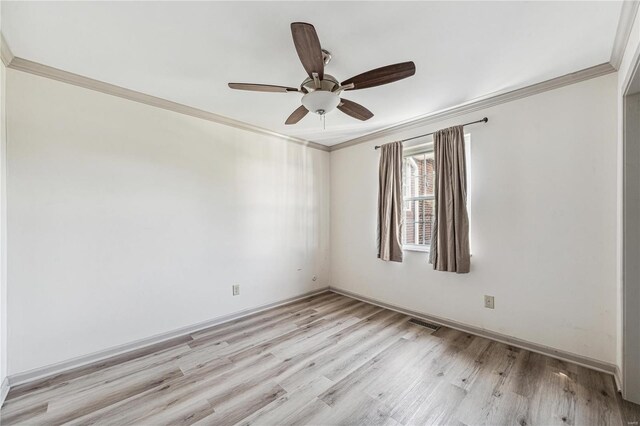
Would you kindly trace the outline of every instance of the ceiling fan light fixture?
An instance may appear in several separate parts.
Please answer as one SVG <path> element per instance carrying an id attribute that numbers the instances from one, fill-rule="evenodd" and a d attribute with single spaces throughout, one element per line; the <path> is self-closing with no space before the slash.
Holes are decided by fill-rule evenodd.
<path id="1" fill-rule="evenodd" d="M 319 115 L 323 115 L 335 109 L 340 104 L 340 98 L 336 93 L 318 90 L 305 94 L 302 98 L 302 103 L 307 110 Z"/>

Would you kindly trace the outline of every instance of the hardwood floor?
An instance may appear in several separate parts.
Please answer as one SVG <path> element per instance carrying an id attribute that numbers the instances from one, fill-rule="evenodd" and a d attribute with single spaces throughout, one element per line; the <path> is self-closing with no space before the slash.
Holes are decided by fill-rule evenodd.
<path id="1" fill-rule="evenodd" d="M 2 424 L 62 424 L 157 425 L 170 424 L 233 425 L 265 424 L 276 425 L 324 424 L 401 425 L 627 425 L 640 420 L 640 407 L 620 400 L 611 376 L 555 359 L 443 327 L 435 331 L 407 322 L 410 317 L 333 293 L 325 293 L 264 312 L 22 386 L 12 388 L 1 410 Z"/>

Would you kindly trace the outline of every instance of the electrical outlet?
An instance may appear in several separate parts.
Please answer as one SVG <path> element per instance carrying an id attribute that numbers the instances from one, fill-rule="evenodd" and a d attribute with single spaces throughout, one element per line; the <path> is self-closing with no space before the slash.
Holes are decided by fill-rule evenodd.
<path id="1" fill-rule="evenodd" d="M 484 297 L 484 306 L 485 308 L 494 309 L 494 296 L 490 296 L 486 295 Z"/>
<path id="2" fill-rule="evenodd" d="M 240 285 L 238 284 L 236 284 L 232 286 L 232 292 L 233 296 L 236 296 L 240 294 Z"/>

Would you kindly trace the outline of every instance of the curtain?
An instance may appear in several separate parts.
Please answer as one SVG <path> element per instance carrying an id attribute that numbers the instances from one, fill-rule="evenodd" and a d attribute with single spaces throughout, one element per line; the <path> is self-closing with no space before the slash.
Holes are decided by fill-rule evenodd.
<path id="1" fill-rule="evenodd" d="M 432 235 L 429 261 L 433 264 L 434 270 L 461 273 L 468 273 L 470 268 L 469 223 L 466 202 L 466 170 L 464 134 L 462 125 L 438 131 L 434 135 L 435 183 L 435 220 Z"/>
<path id="2" fill-rule="evenodd" d="M 382 145 L 381 150 L 379 166 L 378 211 L 378 224 L 377 240 L 378 258 L 387 261 L 403 262 L 403 255 L 401 242 L 402 228 L 402 172 L 403 150 L 401 141 Z"/>

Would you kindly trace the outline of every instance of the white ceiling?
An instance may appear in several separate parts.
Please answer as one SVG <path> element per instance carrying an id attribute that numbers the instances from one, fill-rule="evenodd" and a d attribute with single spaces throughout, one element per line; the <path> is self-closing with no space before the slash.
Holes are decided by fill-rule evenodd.
<path id="1" fill-rule="evenodd" d="M 223 115 L 271 130 L 328 145 L 339 143 L 393 124 L 497 92 L 529 85 L 605 62 L 609 62 L 622 2 L 308 2 L 2 2 L 2 31 L 15 56 Z M 295 21 L 314 23 L 324 49 L 332 51 L 333 59 L 325 71 L 341 81 L 372 68 L 413 59 L 417 69 L 415 76 L 389 85 L 345 93 L 344 97 L 364 105 L 376 115 L 370 120 L 362 123 L 337 111 L 327 114 L 325 131 L 316 115 L 309 114 L 296 126 L 284 126 L 285 118 L 301 104 L 299 93 L 261 93 L 230 90 L 225 83 L 232 81 L 298 86 L 306 76 L 292 43 L 289 24 Z"/>

